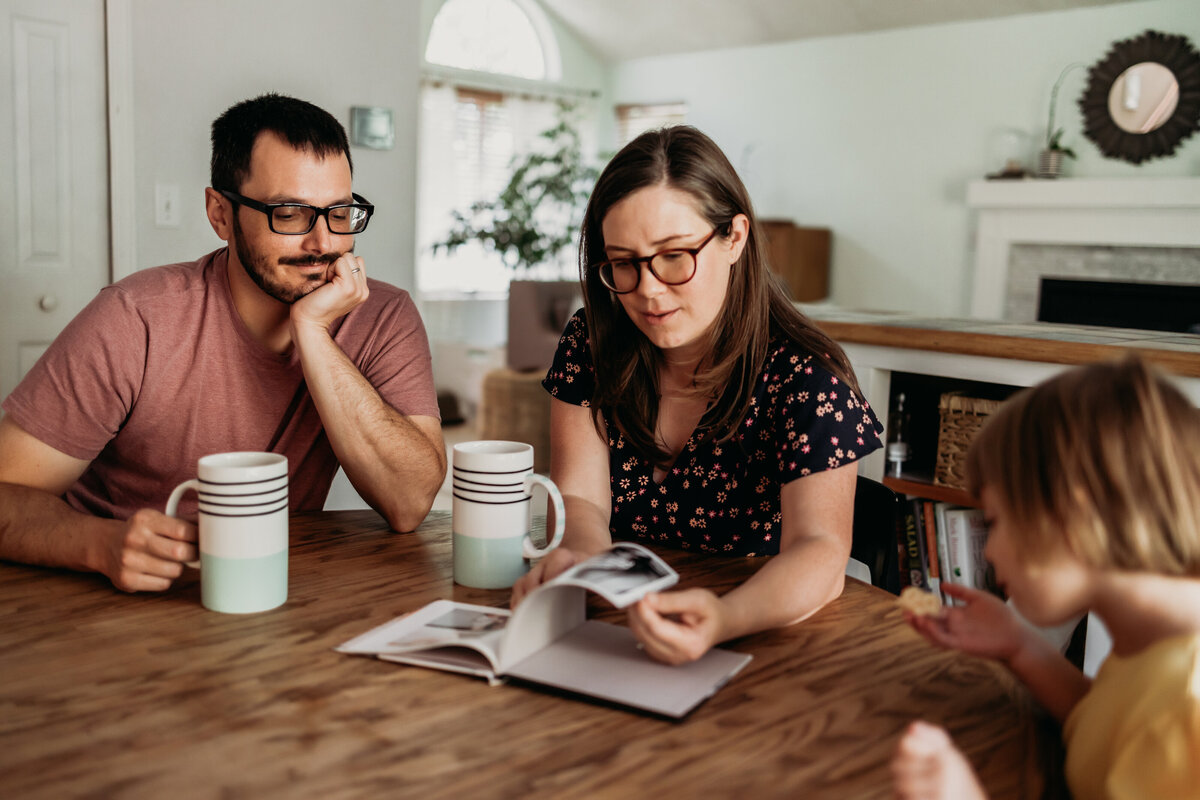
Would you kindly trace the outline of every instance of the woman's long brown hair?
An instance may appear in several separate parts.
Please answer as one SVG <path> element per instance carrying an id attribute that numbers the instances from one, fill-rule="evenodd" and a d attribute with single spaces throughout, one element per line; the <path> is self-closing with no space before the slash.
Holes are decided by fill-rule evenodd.
<path id="1" fill-rule="evenodd" d="M 747 414 L 756 381 L 764 363 L 771 338 L 778 335 L 789 339 L 862 397 L 853 370 L 842 348 L 795 308 L 778 278 L 768 270 L 762 236 L 746 189 L 728 159 L 710 138 L 691 126 L 675 126 L 644 133 L 625 146 L 605 167 L 590 198 L 581 230 L 579 263 L 589 337 L 596 378 L 592 407 L 598 429 L 603 410 L 636 451 L 663 468 L 673 459 L 656 438 L 662 353 L 631 322 L 615 295 L 602 284 L 594 266 L 606 258 L 601 224 L 613 205 L 642 188 L 661 185 L 685 192 L 693 199 L 697 210 L 724 237 L 729 237 L 733 218 L 744 214 L 750 222 L 748 240 L 740 258 L 733 266 L 723 308 L 708 332 L 708 355 L 695 374 L 694 392 L 698 397 L 715 398 L 699 422 L 705 438 L 726 441 L 733 437 Z"/>

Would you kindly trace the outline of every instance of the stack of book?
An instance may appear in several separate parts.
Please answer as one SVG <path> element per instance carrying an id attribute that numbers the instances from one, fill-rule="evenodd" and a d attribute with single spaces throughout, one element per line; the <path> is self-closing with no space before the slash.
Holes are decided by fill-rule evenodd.
<path id="1" fill-rule="evenodd" d="M 987 532 L 982 510 L 919 498 L 910 498 L 904 507 L 901 528 L 897 537 L 898 561 L 901 587 L 912 585 L 941 595 L 944 602 L 953 602 L 940 591 L 943 580 L 973 588 L 996 592 L 996 588 L 984 555 Z"/>

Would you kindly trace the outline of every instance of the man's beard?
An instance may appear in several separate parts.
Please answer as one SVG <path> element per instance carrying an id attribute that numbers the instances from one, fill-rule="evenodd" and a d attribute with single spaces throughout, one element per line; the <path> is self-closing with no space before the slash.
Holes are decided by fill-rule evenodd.
<path id="1" fill-rule="evenodd" d="M 268 258 L 250 247 L 246 242 L 236 212 L 233 217 L 234 248 L 237 256 L 248 276 L 267 295 L 285 304 L 293 304 L 328 281 L 322 276 L 309 278 L 298 287 L 288 287 L 279 282 L 270 274 Z M 326 266 L 332 265 L 343 253 L 323 253 L 318 255 L 283 258 L 278 260 L 278 264 L 301 266 L 322 264 Z"/>

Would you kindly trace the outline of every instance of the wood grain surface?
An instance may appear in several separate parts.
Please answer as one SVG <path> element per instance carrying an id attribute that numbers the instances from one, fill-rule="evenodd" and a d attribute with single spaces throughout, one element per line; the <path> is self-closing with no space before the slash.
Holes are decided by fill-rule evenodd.
<path id="1" fill-rule="evenodd" d="M 1118 344 L 1077 341 L 1051 337 L 1041 338 L 965 331 L 890 325 L 885 322 L 875 324 L 834 320 L 822 320 L 818 318 L 815 323 L 835 341 L 947 353 L 1013 359 L 1068 365 L 1079 365 L 1122 358 L 1129 351 L 1136 351 L 1145 359 L 1169 373 L 1185 377 L 1200 377 L 1200 356 L 1194 350 L 1200 343 L 1200 337 L 1183 333 L 1175 334 L 1148 331 L 1145 340 L 1132 340 Z M 1192 342 L 1191 349 L 1174 346 L 1157 346 L 1155 339 L 1167 336 Z"/>
<path id="2" fill-rule="evenodd" d="M 503 606 L 507 592 L 465 589 L 452 583 L 449 514 L 437 511 L 413 534 L 396 534 L 372 511 L 302 513 L 292 517 L 288 603 L 276 610 L 245 616 L 214 613 L 200 606 L 198 575 L 191 570 L 165 594 L 118 593 L 102 576 L 3 564 L 0 578 L 0 796 L 16 798 L 301 797 L 744 797 L 889 798 L 888 764 L 897 738 L 908 721 L 919 717 L 946 725 L 976 767 L 993 798 L 1038 797 L 1046 758 L 1054 759 L 1056 731 L 1045 726 L 1026 692 L 990 662 L 933 650 L 904 625 L 891 595 L 848 578 L 845 594 L 812 618 L 791 628 L 746 637 L 725 646 L 755 655 L 743 672 L 679 723 L 515 684 L 492 687 L 480 679 L 336 653 L 331 648 L 359 633 L 438 598 Z M 665 550 L 683 585 L 724 590 L 748 577 L 763 560 L 707 558 Z M 622 615 L 595 602 L 598 614 L 620 621 Z"/>

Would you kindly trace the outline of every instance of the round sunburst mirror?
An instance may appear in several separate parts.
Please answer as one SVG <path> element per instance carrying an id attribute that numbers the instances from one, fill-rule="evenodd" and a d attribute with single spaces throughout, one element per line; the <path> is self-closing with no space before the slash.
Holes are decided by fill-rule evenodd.
<path id="1" fill-rule="evenodd" d="M 1088 82 L 1079 102 L 1084 118 L 1084 131 L 1104 155 L 1138 164 L 1146 160 L 1172 155 L 1178 144 L 1200 129 L 1200 56 L 1185 36 L 1147 31 L 1140 36 L 1115 43 L 1105 57 L 1090 68 Z"/>

